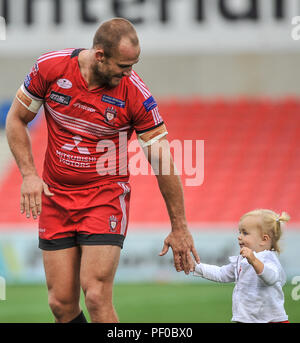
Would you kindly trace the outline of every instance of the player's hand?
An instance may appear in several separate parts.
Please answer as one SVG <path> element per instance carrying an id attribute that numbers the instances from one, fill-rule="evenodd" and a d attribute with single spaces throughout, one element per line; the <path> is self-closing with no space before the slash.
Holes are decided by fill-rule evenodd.
<path id="1" fill-rule="evenodd" d="M 241 248 L 240 253 L 241 256 L 247 259 L 250 264 L 252 264 L 255 260 L 256 258 L 252 250 L 246 247 L 242 247 L 244 248 Z"/>
<path id="2" fill-rule="evenodd" d="M 53 196 L 54 194 L 50 192 L 47 184 L 43 182 L 43 181 L 39 176 L 35 175 L 28 175 L 23 178 L 23 182 L 21 188 L 21 197 L 20 206 L 21 214 L 26 213 L 26 218 L 30 218 L 30 214 L 35 219 L 40 215 L 42 208 L 42 201 L 41 203 L 42 195 L 42 191 L 47 196 Z"/>
<path id="3" fill-rule="evenodd" d="M 173 230 L 167 237 L 164 242 L 163 248 L 159 256 L 165 255 L 168 251 L 170 246 L 172 248 L 175 268 L 178 272 L 183 271 L 187 274 L 195 270 L 195 263 L 190 253 L 192 253 L 197 263 L 200 263 L 200 259 L 194 246 L 193 238 L 189 230 L 185 229 L 186 230 Z"/>

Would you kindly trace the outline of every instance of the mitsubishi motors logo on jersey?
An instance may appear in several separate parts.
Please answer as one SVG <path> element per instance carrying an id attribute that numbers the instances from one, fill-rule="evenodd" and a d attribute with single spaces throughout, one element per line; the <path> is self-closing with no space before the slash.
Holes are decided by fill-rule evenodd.
<path id="1" fill-rule="evenodd" d="M 72 144 L 68 143 L 62 146 L 62 149 L 69 151 L 71 151 L 76 148 L 80 154 L 82 154 L 89 155 L 90 153 L 87 147 L 82 147 L 78 144 L 80 144 L 82 140 L 81 136 L 77 135 L 72 137 L 74 142 L 74 144 Z"/>

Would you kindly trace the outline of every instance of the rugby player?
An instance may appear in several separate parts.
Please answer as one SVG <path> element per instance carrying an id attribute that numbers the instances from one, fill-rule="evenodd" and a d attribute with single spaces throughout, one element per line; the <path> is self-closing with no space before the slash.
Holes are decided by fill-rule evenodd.
<path id="1" fill-rule="evenodd" d="M 185 216 L 183 191 L 180 178 L 176 173 L 166 137 L 167 131 L 156 102 L 149 90 L 137 73 L 133 71 L 133 66 L 139 61 L 140 47 L 136 30 L 130 22 L 121 18 L 114 18 L 101 24 L 95 34 L 92 47 L 88 49 L 68 49 L 46 53 L 39 57 L 17 93 L 8 114 L 6 128 L 8 142 L 23 178 L 21 189 L 21 212 L 28 217 L 39 218 L 39 246 L 42 250 L 48 293 L 49 304 L 56 322 L 87 322 L 79 303 L 81 287 L 84 293 L 86 306 L 92 322 L 118 322 L 118 317 L 112 302 L 113 283 L 128 225 L 130 190 L 127 156 L 127 143 L 134 130 L 151 164 L 158 170 L 156 177 L 169 214 L 172 230 L 166 238 L 160 256 L 165 255 L 170 247 L 172 248 L 175 268 L 188 274 L 194 267 L 193 257 L 200 262 Z M 27 124 L 33 120 L 42 105 L 47 122 L 48 141 L 42 178 L 38 175 L 34 162 Z M 171 171 L 166 174 L 161 172 L 162 162 L 166 163 Z"/>

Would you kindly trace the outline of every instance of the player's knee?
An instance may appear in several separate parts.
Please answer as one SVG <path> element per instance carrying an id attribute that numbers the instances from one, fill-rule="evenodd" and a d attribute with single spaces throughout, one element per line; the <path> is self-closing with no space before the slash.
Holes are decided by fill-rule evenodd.
<path id="1" fill-rule="evenodd" d="M 50 294 L 48 299 L 49 307 L 50 307 L 53 314 L 58 320 L 69 317 L 69 314 L 72 318 L 72 314 L 77 310 L 78 304 L 77 305 L 74 301 L 67 298 L 61 298 L 56 296 L 52 294 Z"/>
<path id="2" fill-rule="evenodd" d="M 96 311 L 112 306 L 112 286 L 113 285 L 100 282 L 98 282 L 92 286 L 86 288 L 85 292 L 85 300 L 87 308 L 91 311 L 95 310 Z"/>
<path id="3" fill-rule="evenodd" d="M 52 312 L 56 318 L 60 318 L 63 316 L 65 307 L 63 303 L 58 299 L 53 296 L 49 296 L 48 302 Z"/>

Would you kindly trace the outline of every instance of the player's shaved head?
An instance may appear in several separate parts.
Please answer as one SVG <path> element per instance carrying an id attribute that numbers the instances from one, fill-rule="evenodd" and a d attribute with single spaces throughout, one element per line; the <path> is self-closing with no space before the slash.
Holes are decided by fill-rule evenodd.
<path id="1" fill-rule="evenodd" d="M 133 46 L 138 46 L 139 44 L 138 36 L 134 27 L 128 20 L 121 18 L 114 18 L 101 24 L 95 34 L 93 41 L 93 48 L 103 48 L 106 57 L 111 57 L 118 47 L 119 47 L 121 40 L 126 39 Z"/>

